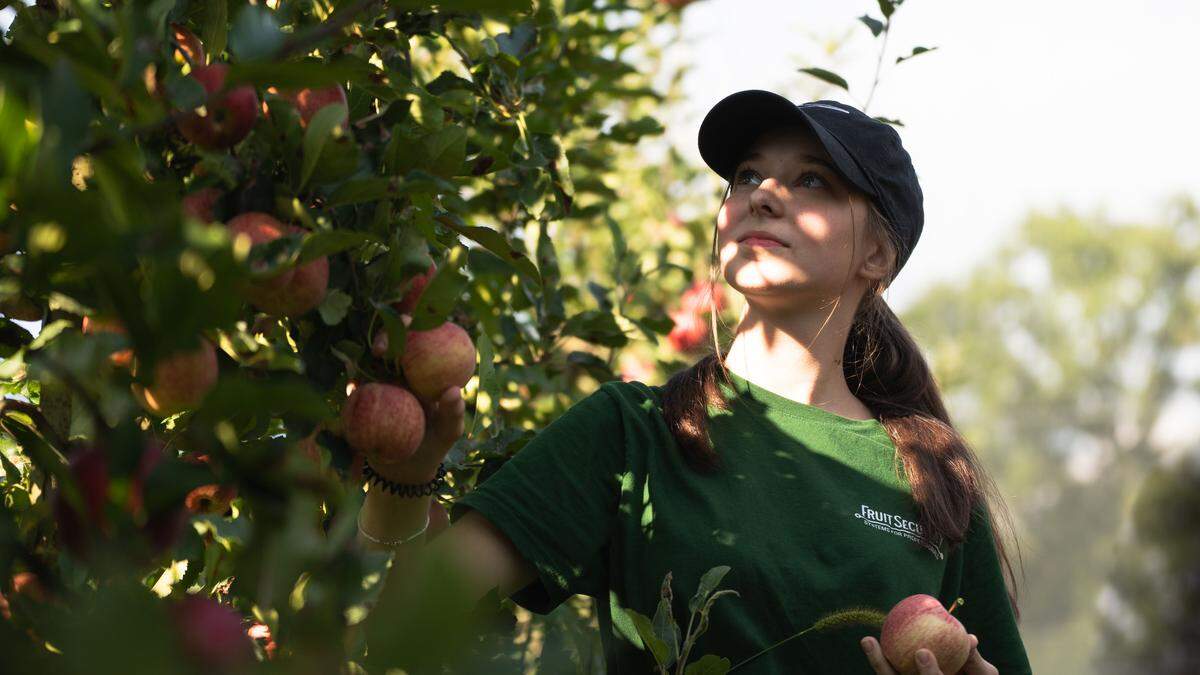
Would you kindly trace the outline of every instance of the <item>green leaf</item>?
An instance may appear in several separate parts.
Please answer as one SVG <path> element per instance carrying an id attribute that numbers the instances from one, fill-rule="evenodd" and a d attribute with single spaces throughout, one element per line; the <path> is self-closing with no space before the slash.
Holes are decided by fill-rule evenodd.
<path id="1" fill-rule="evenodd" d="M 241 374 L 223 374 L 216 386 L 207 396 L 196 414 L 197 421 L 212 422 L 233 417 L 249 410 L 274 415 L 286 412 L 303 417 L 314 422 L 332 418 L 333 412 L 321 394 L 302 376 L 278 371 L 271 371 L 265 375 L 255 374 L 262 379 L 251 379 Z"/>
<path id="2" fill-rule="evenodd" d="M 399 313 L 389 304 L 372 300 L 371 303 L 378 312 L 388 337 L 388 346 L 385 357 L 388 361 L 395 361 L 403 352 L 407 336 L 407 329 L 400 319 Z M 372 334 L 371 339 L 375 339 Z"/>
<path id="3" fill-rule="evenodd" d="M 462 174 L 466 151 L 467 132 L 464 127 L 455 125 L 441 129 L 424 139 L 427 155 L 427 165 L 431 173 L 439 176 L 448 177 Z"/>
<path id="4" fill-rule="evenodd" d="M 435 274 L 423 291 L 413 312 L 413 320 L 408 330 L 427 330 L 442 324 L 457 305 L 461 295 L 467 284 L 467 280 L 460 271 L 461 266 L 466 257 L 466 247 L 456 245 L 443 264 L 438 267 Z"/>
<path id="5" fill-rule="evenodd" d="M 799 71 L 812 75 L 817 78 L 848 91 L 848 84 L 842 77 L 830 71 L 819 68 L 804 68 Z"/>
<path id="6" fill-rule="evenodd" d="M 883 23 L 867 15 L 860 16 L 858 20 L 865 24 L 872 32 L 873 36 L 878 37 L 885 27 Z"/>
<path id="7" fill-rule="evenodd" d="M 730 670 L 731 663 L 728 659 L 710 654 L 708 654 L 687 666 L 684 671 L 684 675 L 723 675 Z"/>
<path id="8" fill-rule="evenodd" d="M 335 230 L 325 230 L 311 233 L 305 237 L 302 246 L 296 265 L 301 265 L 316 258 L 335 254 L 362 244 L 382 241 L 376 236 L 368 232 L 340 229 Z"/>
<path id="9" fill-rule="evenodd" d="M 263 5 L 248 5 L 241 10 L 235 19 L 229 34 L 229 49 L 243 62 L 267 57 L 274 53 L 283 42 L 284 36 L 273 13 Z"/>
<path id="10" fill-rule="evenodd" d="M 618 379 L 605 360 L 591 353 L 582 351 L 572 351 L 567 355 L 566 360 L 569 363 L 581 367 L 591 376 L 601 382 L 612 381 Z"/>
<path id="11" fill-rule="evenodd" d="M 702 576 L 696 593 L 689 602 L 689 611 L 694 613 L 699 610 L 709 596 L 716 588 L 724 577 L 731 569 L 731 567 L 722 565 L 714 567 L 709 570 Z"/>
<path id="12" fill-rule="evenodd" d="M 193 77 L 180 75 L 177 71 L 171 70 L 166 78 L 164 85 L 169 102 L 176 108 L 182 110 L 191 110 L 205 103 L 206 95 L 203 85 Z"/>
<path id="13" fill-rule="evenodd" d="M 878 0 L 879 7 L 885 18 L 889 18 L 893 13 L 895 3 L 891 0 Z"/>
<path id="14" fill-rule="evenodd" d="M 345 317 L 352 303 L 352 298 L 339 289 L 329 290 L 318 309 L 324 323 L 331 326 L 340 323 Z"/>
<path id="15" fill-rule="evenodd" d="M 341 85 L 348 81 L 367 74 L 360 64 L 347 60 L 325 62 L 315 58 L 284 62 L 261 61 L 231 64 L 226 79 L 230 85 L 245 83 L 261 87 L 274 86 L 282 90 L 294 90 L 307 87 L 316 88 L 337 84 Z"/>
<path id="16" fill-rule="evenodd" d="M 493 436 L 503 425 L 503 417 L 496 414 L 501 396 L 501 388 L 494 362 L 494 346 L 486 331 L 480 330 L 476 342 L 476 349 L 479 360 L 477 375 L 479 379 L 479 390 L 486 392 L 491 402 L 492 422 L 491 432 Z M 468 437 L 473 437 L 474 427 L 479 415 L 472 418 L 472 432 Z"/>
<path id="17" fill-rule="evenodd" d="M 897 58 L 895 63 L 897 64 L 921 54 L 933 51 L 938 49 L 938 47 L 928 48 L 918 46 L 914 48 L 911 54 Z"/>
<path id="18" fill-rule="evenodd" d="M 574 315 L 567 320 L 563 328 L 563 334 L 576 336 L 593 343 L 611 347 L 621 347 L 628 343 L 628 338 L 621 329 L 612 313 L 598 310 L 589 310 Z"/>
<path id="19" fill-rule="evenodd" d="M 498 15 L 526 11 L 530 10 L 530 0 L 443 0 L 437 4 L 441 12 L 454 11 L 472 12 L 477 11 L 487 15 Z M 390 0 L 388 5 L 395 8 L 407 9 L 428 10 L 430 3 L 418 0 Z"/>
<path id="20" fill-rule="evenodd" d="M 328 197 L 328 206 L 335 207 L 364 202 L 371 202 L 400 194 L 398 181 L 392 178 L 384 177 L 368 177 L 348 180 L 340 184 Z"/>
<path id="21" fill-rule="evenodd" d="M 680 630 L 673 617 L 670 601 L 666 598 L 661 598 L 655 613 L 652 625 L 655 635 L 662 639 L 666 648 L 666 653 L 663 665 L 669 667 L 674 664 L 680 655 Z"/>
<path id="22" fill-rule="evenodd" d="M 875 120 L 896 126 L 904 126 L 900 120 L 892 119 L 884 117 L 874 117 Z"/>
<path id="23" fill-rule="evenodd" d="M 206 52 L 210 61 L 216 61 L 220 54 L 225 50 L 229 25 L 227 0 L 203 0 L 203 23 L 200 36 Z"/>
<path id="24" fill-rule="evenodd" d="M 323 107 L 312 117 L 305 132 L 303 144 L 303 161 L 299 188 L 303 188 L 311 176 L 326 143 L 336 131 L 340 129 L 340 125 L 346 114 L 346 105 L 335 103 Z"/>
<path id="25" fill-rule="evenodd" d="M 645 616 L 631 609 L 625 610 L 631 617 L 639 636 L 651 652 L 657 663 L 661 666 L 666 667 L 666 660 L 668 653 L 668 648 L 664 641 L 655 635 L 651 620 Z"/>
<path id="26" fill-rule="evenodd" d="M 439 212 L 434 216 L 437 221 L 461 235 L 478 243 L 514 267 L 520 273 L 540 287 L 543 283 L 536 267 L 524 252 L 515 250 L 502 233 L 486 227 L 466 225 L 454 214 L 446 212 Z"/>

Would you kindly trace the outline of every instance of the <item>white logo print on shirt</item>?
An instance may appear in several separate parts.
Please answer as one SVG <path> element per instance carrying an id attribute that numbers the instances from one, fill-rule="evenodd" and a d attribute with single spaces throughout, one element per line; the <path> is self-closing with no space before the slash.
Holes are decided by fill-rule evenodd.
<path id="1" fill-rule="evenodd" d="M 875 510 L 863 504 L 858 512 L 854 514 L 855 518 L 862 520 L 865 525 L 906 538 L 923 545 L 927 549 L 939 560 L 944 559 L 943 552 L 935 545 L 922 542 L 921 537 L 923 530 L 919 524 L 899 516 Z"/>

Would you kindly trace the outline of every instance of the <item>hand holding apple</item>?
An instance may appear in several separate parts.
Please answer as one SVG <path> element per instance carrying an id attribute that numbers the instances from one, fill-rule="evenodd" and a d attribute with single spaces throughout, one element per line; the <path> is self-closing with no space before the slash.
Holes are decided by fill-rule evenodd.
<path id="1" fill-rule="evenodd" d="M 943 674 L 996 675 L 996 668 L 984 660 L 977 650 L 978 638 L 972 634 L 968 634 L 960 622 L 949 613 L 961 600 L 955 602 L 948 612 L 935 597 L 924 594 L 916 594 L 903 599 L 894 606 L 885 619 L 879 641 L 870 636 L 863 638 L 861 643 L 871 665 L 878 675 L 938 675 Z"/>

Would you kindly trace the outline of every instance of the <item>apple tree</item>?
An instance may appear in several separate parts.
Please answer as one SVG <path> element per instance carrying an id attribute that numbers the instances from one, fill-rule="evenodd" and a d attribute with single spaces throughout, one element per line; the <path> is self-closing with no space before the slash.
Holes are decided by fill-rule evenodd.
<path id="1" fill-rule="evenodd" d="M 375 672 L 395 664 L 418 669 L 453 660 L 520 664 L 524 648 L 484 636 L 462 650 L 463 627 L 448 624 L 435 588 L 395 621 L 397 641 L 372 648 L 353 629 L 368 612 L 389 559 L 352 545 L 362 492 L 361 450 L 401 407 L 439 376 L 464 386 L 468 431 L 452 451 L 444 504 L 486 477 L 595 380 L 613 379 L 617 355 L 633 342 L 655 344 L 673 328 L 616 222 L 614 177 L 639 140 L 663 131 L 653 113 L 664 98 L 623 54 L 644 43 L 651 27 L 678 18 L 672 3 L 564 0 L 452 0 L 436 4 L 381 0 L 88 2 L 0 3 L 16 12 L 0 47 L 0 422 L 3 499 L 0 503 L 0 651 L 14 672 Z M 600 232 L 618 252 L 610 269 L 560 255 L 557 245 L 581 232 Z M 480 611 L 501 637 L 516 619 L 508 601 Z M 449 348 L 461 358 L 457 370 L 436 373 L 436 355 Z M 661 269 L 692 272 L 663 253 Z M 636 200 L 637 183 L 619 188 L 621 200 Z M 356 391 L 353 429 L 343 424 Z M 389 393 L 361 405 L 377 386 Z"/>

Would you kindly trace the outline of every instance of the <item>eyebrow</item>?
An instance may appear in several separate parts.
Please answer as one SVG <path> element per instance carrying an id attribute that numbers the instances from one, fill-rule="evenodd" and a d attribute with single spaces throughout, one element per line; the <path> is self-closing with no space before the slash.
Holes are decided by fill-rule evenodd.
<path id="1" fill-rule="evenodd" d="M 801 154 L 800 158 L 809 162 L 823 166 L 832 171 L 835 175 L 839 173 L 837 169 L 831 163 L 824 159 L 813 155 Z M 749 161 L 762 158 L 762 152 L 755 152 L 746 156 L 740 161 L 738 166 Z"/>

